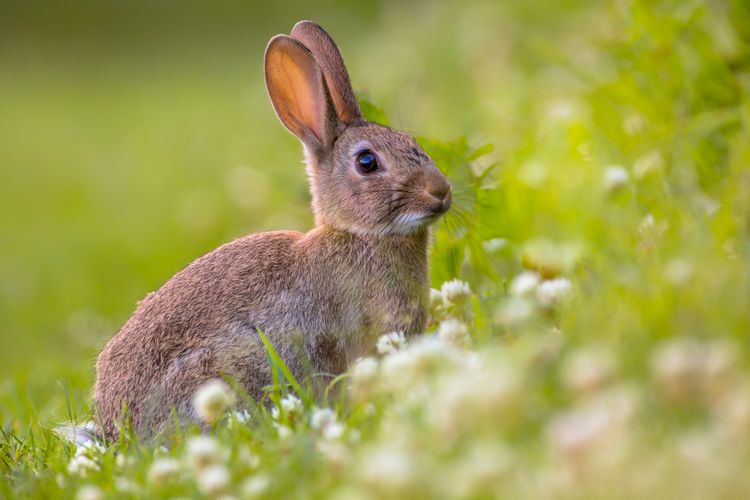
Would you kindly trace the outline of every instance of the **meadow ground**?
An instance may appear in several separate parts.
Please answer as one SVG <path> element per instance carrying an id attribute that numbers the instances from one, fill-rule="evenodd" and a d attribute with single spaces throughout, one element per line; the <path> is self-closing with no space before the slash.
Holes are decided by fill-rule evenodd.
<path id="1" fill-rule="evenodd" d="M 143 497 L 336 498 L 744 497 L 750 489 L 750 221 L 750 8 L 745 1 L 466 2 L 320 2 L 258 7 L 228 0 L 212 4 L 112 4 L 7 2 L 0 20 L 0 336 L 0 497 Z M 205 387 L 196 403 L 214 428 L 209 436 L 185 427 L 157 445 L 130 440 L 77 449 L 51 432 L 60 422 L 88 419 L 95 356 L 142 297 L 196 257 L 235 237 L 265 229 L 308 229 L 312 223 L 299 145 L 276 121 L 262 85 L 262 52 L 267 39 L 303 18 L 316 19 L 337 38 L 358 91 L 371 118 L 411 131 L 454 182 L 456 206 L 435 228 L 431 255 L 432 321 L 424 338 L 383 337 L 373 353 L 331 384 L 347 388 L 326 400 L 313 400 L 303 381 L 292 380 L 269 348 L 269 362 L 278 368 L 270 404 L 236 412 L 226 385 Z"/>

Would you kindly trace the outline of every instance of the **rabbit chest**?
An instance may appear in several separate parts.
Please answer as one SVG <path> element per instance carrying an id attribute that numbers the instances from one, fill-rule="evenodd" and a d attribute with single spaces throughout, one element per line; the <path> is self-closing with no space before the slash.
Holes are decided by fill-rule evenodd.
<path id="1" fill-rule="evenodd" d="M 336 343 L 342 349 L 348 362 L 371 351 L 378 336 L 393 331 L 402 331 L 408 335 L 422 332 L 426 322 L 426 306 L 428 290 L 427 254 L 427 231 L 421 231 L 416 234 L 374 239 L 358 237 L 352 234 L 323 230 L 324 241 L 310 262 L 307 275 L 310 295 L 318 297 L 317 304 L 309 304 L 318 311 L 310 311 L 313 324 L 308 325 L 313 335 L 312 342 Z"/>

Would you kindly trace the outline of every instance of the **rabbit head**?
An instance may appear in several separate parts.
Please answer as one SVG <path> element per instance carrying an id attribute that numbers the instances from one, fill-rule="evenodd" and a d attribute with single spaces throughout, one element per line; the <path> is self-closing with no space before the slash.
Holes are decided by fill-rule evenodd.
<path id="1" fill-rule="evenodd" d="M 340 53 L 330 36 L 318 25 L 309 21 L 296 23 L 290 35 L 277 35 L 271 39 L 265 52 L 265 76 L 267 89 L 274 108 L 283 125 L 301 140 L 304 146 L 307 171 L 311 187 L 316 224 L 327 224 L 334 228 L 365 236 L 370 235 L 409 234 L 427 226 L 447 211 L 451 203 L 451 185 L 429 157 L 410 135 L 367 121 L 363 117 Z"/>

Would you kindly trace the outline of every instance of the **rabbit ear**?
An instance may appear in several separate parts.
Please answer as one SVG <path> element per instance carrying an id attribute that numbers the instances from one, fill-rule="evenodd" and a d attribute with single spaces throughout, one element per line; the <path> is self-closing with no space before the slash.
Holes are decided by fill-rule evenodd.
<path id="1" fill-rule="evenodd" d="M 321 68 L 332 97 L 339 120 L 344 123 L 350 123 L 362 118 L 362 114 L 341 55 L 332 38 L 324 29 L 312 21 L 300 21 L 293 28 L 291 36 L 301 42 L 312 52 Z"/>
<path id="2" fill-rule="evenodd" d="M 282 123 L 306 145 L 318 151 L 332 144 L 337 124 L 335 110 L 321 70 L 310 50 L 297 40 L 285 35 L 277 35 L 270 40 L 265 53 L 265 77 L 267 90 L 275 110 Z"/>

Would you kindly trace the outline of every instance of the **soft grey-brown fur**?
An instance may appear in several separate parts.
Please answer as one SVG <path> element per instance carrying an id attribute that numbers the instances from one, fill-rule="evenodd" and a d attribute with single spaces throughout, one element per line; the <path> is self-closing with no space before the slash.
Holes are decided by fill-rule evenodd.
<path id="1" fill-rule="evenodd" d="M 209 379 L 228 375 L 256 399 L 272 378 L 258 330 L 264 331 L 297 377 L 343 373 L 352 361 L 368 352 L 378 335 L 399 329 L 411 335 L 423 330 L 428 283 L 427 260 L 428 225 L 450 207 L 450 184 L 410 136 L 363 120 L 339 52 L 330 37 L 316 24 L 304 20 L 295 26 L 291 37 L 280 35 L 272 39 L 266 51 L 266 80 L 270 98 L 283 124 L 304 142 L 316 227 L 307 233 L 280 231 L 250 235 L 231 242 L 196 260 L 140 303 L 133 315 L 98 357 L 95 403 L 104 436 L 115 438 L 125 405 L 133 427 L 140 436 L 151 436 L 172 426 L 172 411 L 182 419 L 198 420 L 190 403 L 197 388 Z M 354 166 L 363 149 L 375 153 L 380 168 L 374 173 L 362 174 Z"/>

